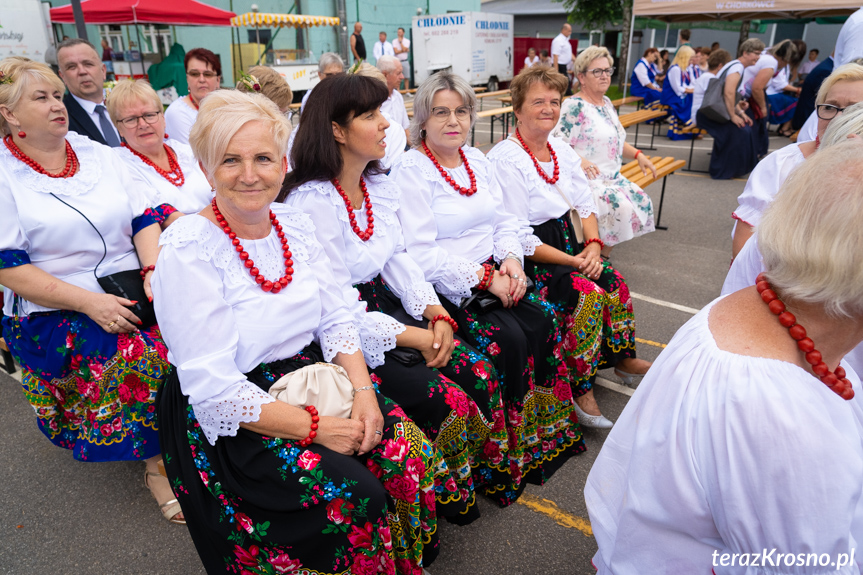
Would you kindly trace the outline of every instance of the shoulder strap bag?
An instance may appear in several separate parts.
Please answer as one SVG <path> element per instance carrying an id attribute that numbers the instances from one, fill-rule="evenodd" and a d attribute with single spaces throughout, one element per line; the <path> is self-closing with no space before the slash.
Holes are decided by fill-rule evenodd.
<path id="1" fill-rule="evenodd" d="M 719 77 L 710 79 L 700 109 L 701 113 L 709 119 L 720 124 L 724 124 L 732 121 L 724 99 L 725 77 L 732 66 L 729 64 Z M 735 88 L 735 107 L 740 98 L 739 92 Z M 737 87 L 738 89 L 743 75 L 742 73 Z"/>

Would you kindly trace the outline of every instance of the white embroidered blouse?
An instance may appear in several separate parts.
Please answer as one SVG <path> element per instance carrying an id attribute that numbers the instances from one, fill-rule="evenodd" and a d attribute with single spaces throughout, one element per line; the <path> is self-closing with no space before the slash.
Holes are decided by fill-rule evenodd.
<path id="1" fill-rule="evenodd" d="M 168 204 L 184 214 L 198 213 L 213 199 L 213 192 L 192 151 L 188 145 L 170 138 L 166 143 L 175 153 L 185 181 L 181 187 L 175 186 L 157 172 L 155 168 L 145 163 L 131 151 L 124 147 L 112 148 L 129 168 L 131 177 L 143 187 L 152 197 L 153 206 Z"/>
<path id="2" fill-rule="evenodd" d="M 477 192 L 469 197 L 460 194 L 443 177 L 425 153 L 413 149 L 402 155 L 393 167 L 390 176 L 404 193 L 398 215 L 404 231 L 407 251 L 424 271 L 426 278 L 444 295 L 454 303 L 459 304 L 462 298 L 470 295 L 472 287 L 478 283 L 477 273 L 489 256 L 502 263 L 509 253 L 523 263 L 523 253 L 519 236 L 519 225 L 515 217 L 504 209 L 498 184 L 491 174 L 491 164 L 478 149 L 466 146 L 462 148 L 476 179 Z M 456 168 L 446 170 L 459 186 L 470 187 L 470 180 L 464 164 Z"/>
<path id="3" fill-rule="evenodd" d="M 368 241 L 361 240 L 352 229 L 344 201 L 331 182 L 323 181 L 309 182 L 292 191 L 286 199 L 286 203 L 308 214 L 315 225 L 315 234 L 329 257 L 335 278 L 360 330 L 364 355 L 368 365 L 374 368 L 384 363 L 384 352 L 396 347 L 396 336 L 405 330 L 405 325 L 382 313 L 366 311 L 366 303 L 359 300 L 359 292 L 352 286 L 369 281 L 379 275 L 401 300 L 404 308 L 414 319 L 421 319 L 427 305 L 441 305 L 431 284 L 425 280 L 422 270 L 405 251 L 402 229 L 396 214 L 399 207 L 400 191 L 388 177 L 382 175 L 369 177 L 366 182 L 374 217 L 374 233 Z M 364 202 L 363 208 L 355 210 L 356 223 L 361 231 L 368 228 Z"/>
<path id="4" fill-rule="evenodd" d="M 360 348 L 357 328 L 334 280 L 330 262 L 314 235 L 314 226 L 308 216 L 294 208 L 274 203 L 271 207 L 283 227 L 293 258 L 293 281 L 277 294 L 264 292 L 255 282 L 239 258 L 228 236 L 216 225 L 198 214 L 181 217 L 162 233 L 160 240 L 162 248 L 152 280 L 155 309 L 162 334 L 169 350 L 168 360 L 176 367 L 181 385 L 209 442 L 214 445 L 218 436 L 235 436 L 240 423 L 257 421 L 260 416 L 260 406 L 275 400 L 243 375 L 260 364 L 293 357 L 314 340 L 320 343 L 325 360 L 329 361 L 338 353 L 352 354 Z M 244 239 L 241 243 L 263 275 L 271 280 L 281 277 L 285 269 L 280 241 L 274 228 L 266 238 L 255 240 Z"/>
<path id="5" fill-rule="evenodd" d="M 531 158 L 520 144 L 509 139 L 502 141 L 491 150 L 487 157 L 492 166 L 492 174 L 501 192 L 505 208 L 517 218 L 519 225 L 519 235 L 525 256 L 533 255 L 537 246 L 542 245 L 541 241 L 533 232 L 532 227 L 566 215 L 572 205 L 582 219 L 598 212 L 590 186 L 581 168 L 581 159 L 567 143 L 557 137 L 549 137 L 549 142 L 557 157 L 559 173 L 557 184 L 550 184 L 540 177 Z M 553 162 L 540 162 L 540 166 L 548 176 L 553 176 Z M 567 201 L 563 198 L 561 194 L 566 194 Z"/>
<path id="6" fill-rule="evenodd" d="M 78 159 L 81 168 L 70 178 L 53 178 L 38 173 L 12 155 L 5 145 L 0 145 L 0 252 L 25 252 L 29 263 L 65 282 L 98 293 L 104 293 L 93 273 L 97 265 L 99 277 L 122 271 L 141 268 L 131 239 L 137 231 L 133 222 L 153 206 L 129 176 L 128 170 L 110 148 L 71 131 L 66 137 Z M 18 315 L 23 316 L 51 309 L 19 298 Z M 13 292 L 7 289 L 4 293 L 4 314 L 13 315 Z M 60 200 L 79 210 L 84 216 L 63 204 Z M 83 216 L 88 218 L 99 232 L 93 229 Z M 99 233 L 104 239 L 104 248 Z"/>

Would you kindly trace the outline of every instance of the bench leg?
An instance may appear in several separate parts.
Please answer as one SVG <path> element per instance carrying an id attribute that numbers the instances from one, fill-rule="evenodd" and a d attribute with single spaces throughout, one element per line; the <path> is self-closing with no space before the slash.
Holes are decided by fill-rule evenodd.
<path id="1" fill-rule="evenodd" d="M 638 150 L 638 146 L 637 144 L 638 140 L 639 128 L 640 124 L 638 123 L 637 122 L 636 127 L 635 136 L 633 146 L 634 147 Z"/>
<path id="2" fill-rule="evenodd" d="M 491 116 L 490 117 L 490 143 L 494 143 L 494 132 L 495 116 L 493 115 Z"/>
<path id="3" fill-rule="evenodd" d="M 4 350 L 0 350 L 0 358 L 2 358 L 2 366 L 5 371 L 10 374 L 16 373 L 17 369 L 14 362 L 12 354 L 8 351 Z"/>
<path id="4" fill-rule="evenodd" d="M 690 151 L 688 163 L 686 169 L 689 170 L 691 169 L 692 155 L 693 157 L 694 148 L 695 138 L 692 138 L 691 141 Z"/>
<path id="5" fill-rule="evenodd" d="M 668 228 L 660 225 L 661 216 L 663 204 L 664 196 L 665 189 L 667 180 L 667 176 L 663 177 L 663 181 L 660 198 L 659 207 L 656 213 L 655 228 L 658 230 L 668 231 Z"/>
<path id="6" fill-rule="evenodd" d="M 474 126 L 471 130 L 471 147 L 474 147 L 475 145 L 475 131 L 476 127 L 474 124 Z"/>

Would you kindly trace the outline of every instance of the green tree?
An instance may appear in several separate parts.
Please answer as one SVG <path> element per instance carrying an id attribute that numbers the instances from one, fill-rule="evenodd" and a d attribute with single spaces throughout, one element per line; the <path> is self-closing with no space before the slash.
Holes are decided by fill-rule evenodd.
<path id="1" fill-rule="evenodd" d="M 620 70 L 618 78 L 618 87 L 622 92 L 626 79 L 626 62 L 630 48 L 629 42 L 632 14 L 632 6 L 633 0 L 554 0 L 563 4 L 568 13 L 568 20 L 572 23 L 576 23 L 587 29 L 602 28 L 608 25 L 612 26 L 623 25 L 620 59 L 616 66 Z"/>

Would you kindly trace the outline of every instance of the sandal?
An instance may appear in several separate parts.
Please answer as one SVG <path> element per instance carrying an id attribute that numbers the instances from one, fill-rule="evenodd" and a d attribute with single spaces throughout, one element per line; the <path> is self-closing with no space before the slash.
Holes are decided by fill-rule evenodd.
<path id="1" fill-rule="evenodd" d="M 156 499 L 163 517 L 171 523 L 179 525 L 186 525 L 186 519 L 177 519 L 176 517 L 182 513 L 181 507 L 177 499 L 174 498 L 160 504 L 158 499 Z M 151 492 L 155 496 L 149 481 L 149 477 L 153 477 L 158 479 L 167 481 L 167 478 L 160 473 L 145 471 L 144 478 L 144 484 Z"/>

